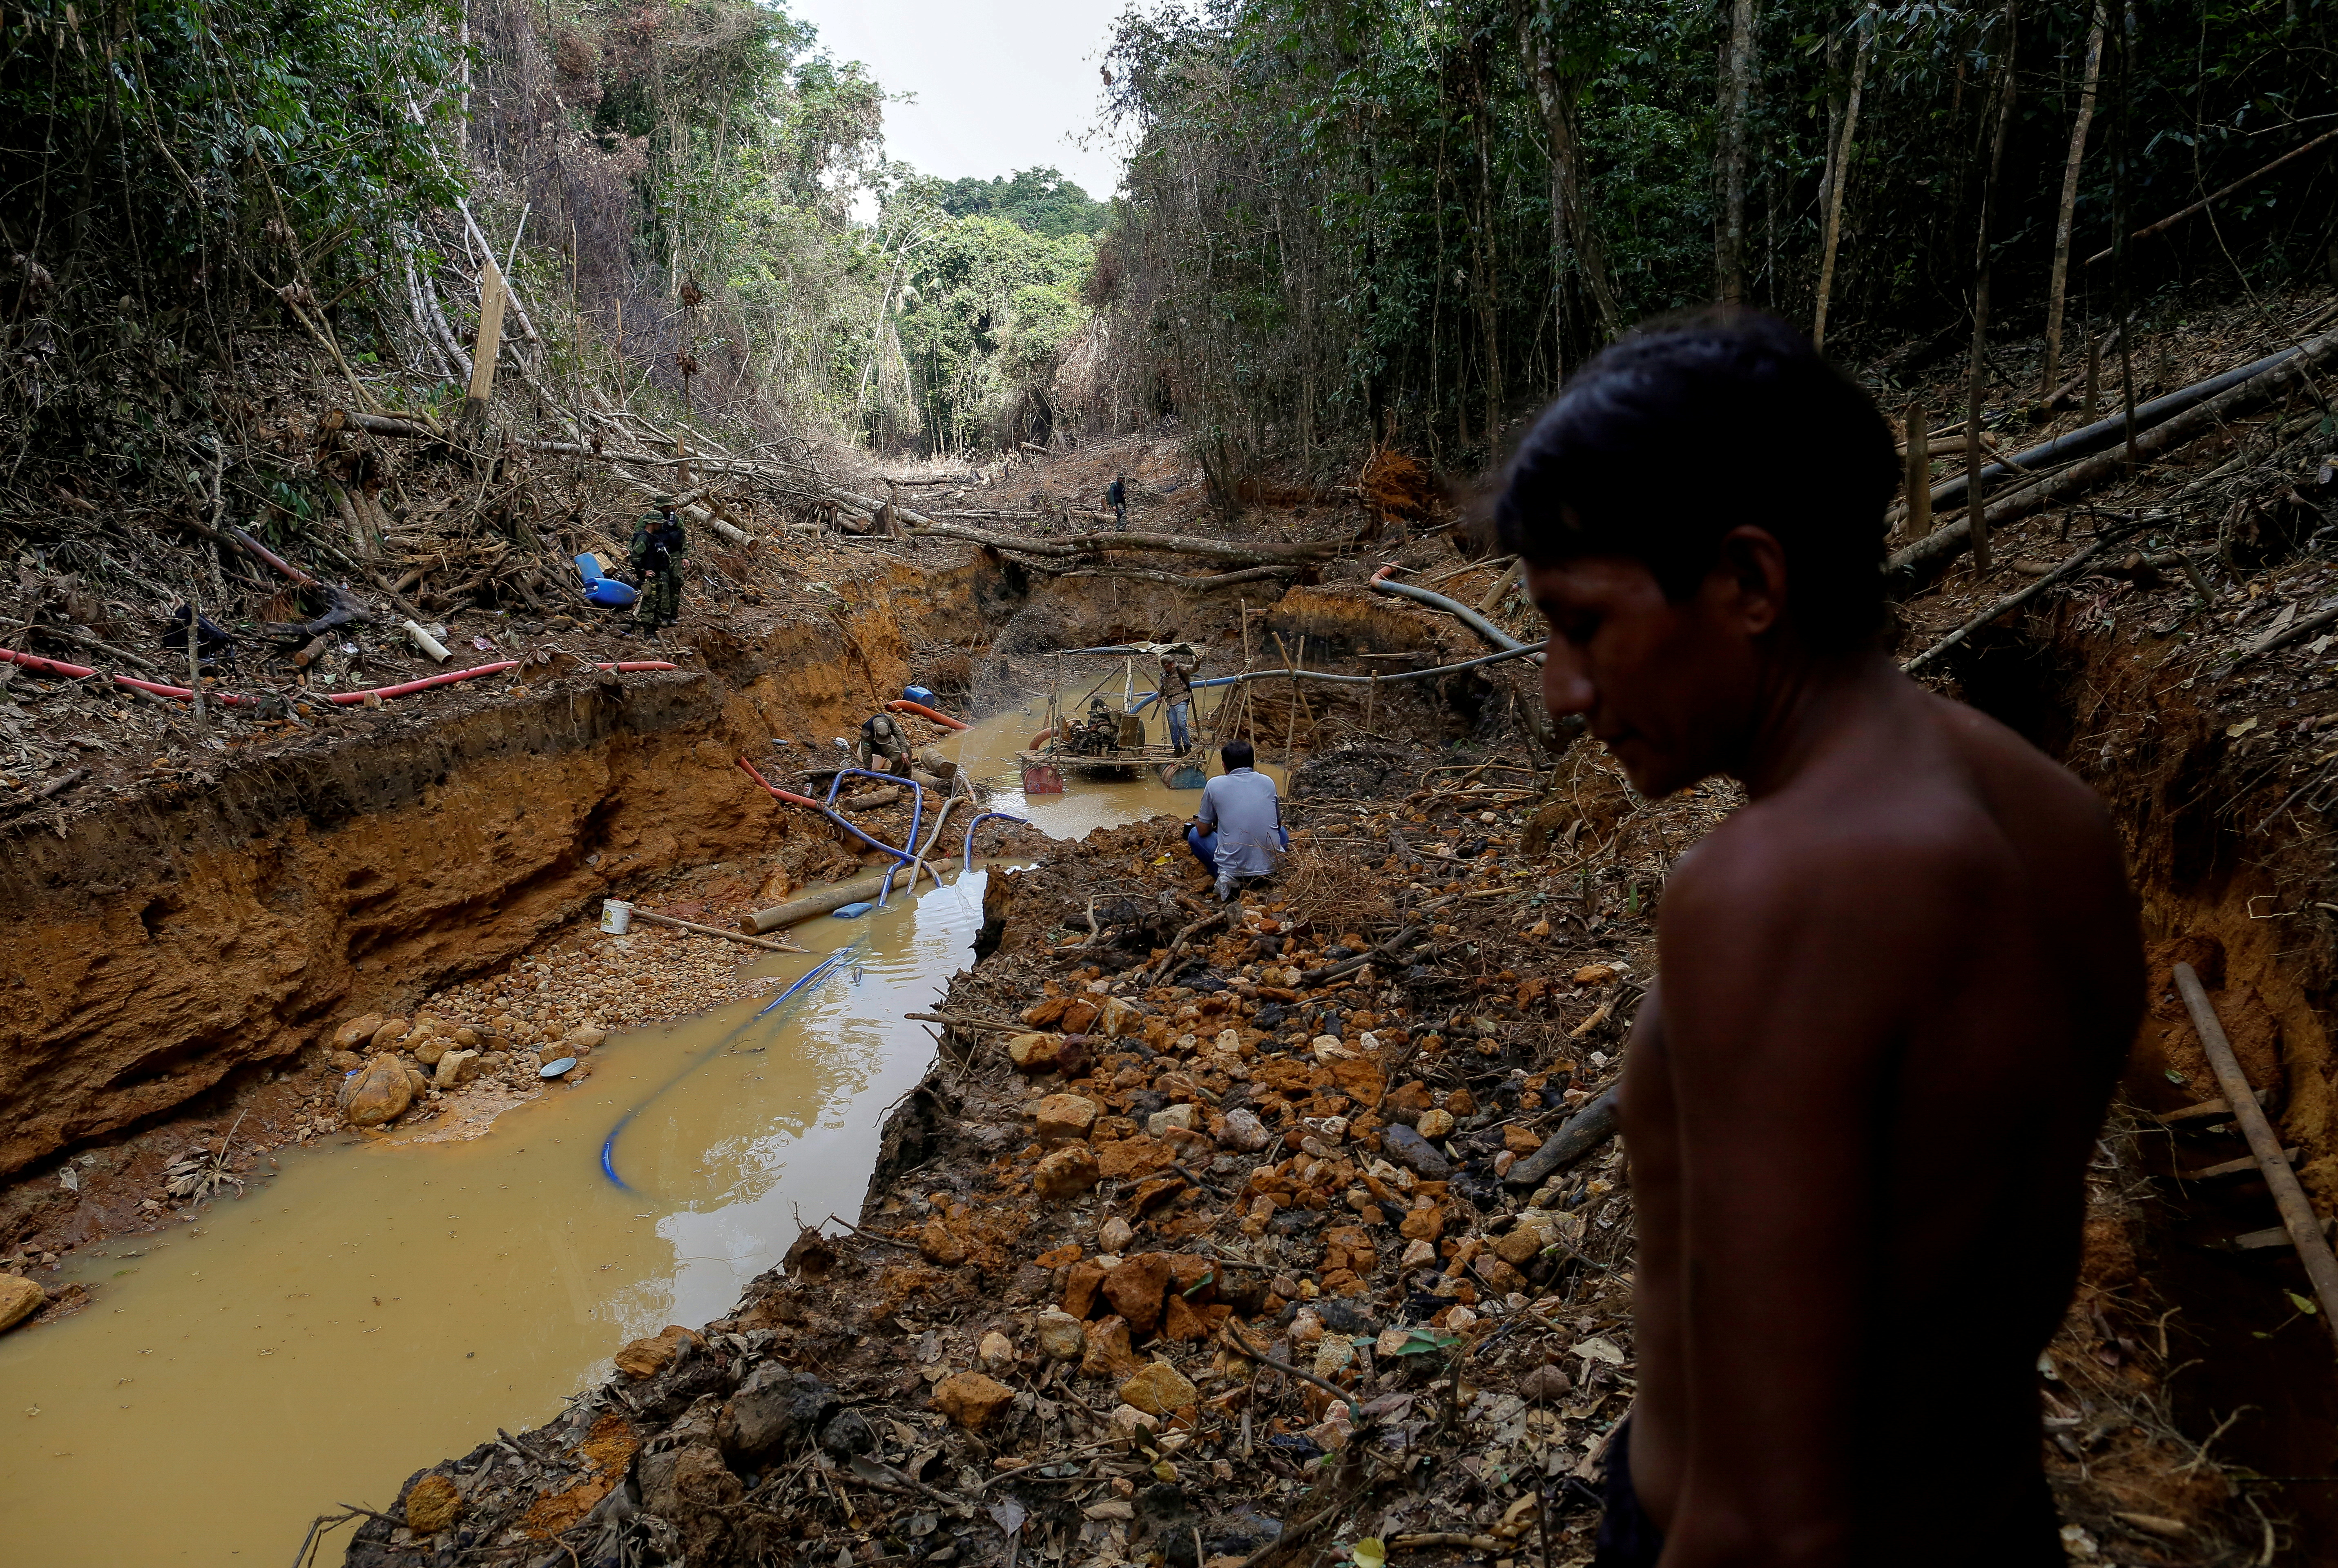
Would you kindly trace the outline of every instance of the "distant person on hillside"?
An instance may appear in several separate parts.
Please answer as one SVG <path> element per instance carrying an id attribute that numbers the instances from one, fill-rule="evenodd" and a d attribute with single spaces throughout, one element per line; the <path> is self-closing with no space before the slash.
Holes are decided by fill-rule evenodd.
<path id="1" fill-rule="evenodd" d="M 640 593 L 635 609 L 635 622 L 643 631 L 653 631 L 677 623 L 683 582 L 677 558 L 686 551 L 686 542 L 672 495 L 653 496 L 652 512 L 641 515 L 628 548 L 628 564 Z"/>
<path id="2" fill-rule="evenodd" d="M 1126 486 L 1125 475 L 1116 475 L 1115 478 L 1108 487 L 1105 495 L 1105 502 L 1115 514 L 1116 530 L 1125 531 L 1126 519 Z"/>
<path id="3" fill-rule="evenodd" d="M 1206 783 L 1196 816 L 1187 825 L 1186 842 L 1213 879 L 1216 895 L 1222 902 L 1233 897 L 1238 883 L 1271 876 L 1276 868 L 1275 856 L 1289 849 L 1288 834 L 1281 827 L 1278 792 L 1272 778 L 1255 771 L 1253 749 L 1249 742 L 1236 740 L 1221 748 L 1224 773 Z"/>
<path id="4" fill-rule="evenodd" d="M 1174 653 L 1164 652 L 1160 656 L 1159 693 L 1167 719 L 1171 743 L 1176 754 L 1182 756 L 1189 750 L 1191 712 L 1193 695 L 1191 673 L 1198 665 L 1198 657 L 1190 663 L 1181 663 Z"/>
<path id="5" fill-rule="evenodd" d="M 1596 357 L 1538 421 L 1514 459 L 1496 521 L 1550 628 L 1543 697 L 1553 717 L 1581 714 L 1640 794 L 1655 800 L 1719 774 L 1744 781 L 1749 802 L 1682 856 L 1663 890 L 1658 958 L 1625 1053 L 1620 1112 L 1636 1220 L 1636 1397 L 1607 1451 L 1606 1505 L 1595 1563 L 1613 1568 L 1747 1565 L 2061 1568 L 2066 1553 L 2043 1467 L 2038 1362 L 2075 1290 L 2095 1142 L 2145 1001 L 2137 910 L 2109 818 L 2090 790 L 2007 728 L 1908 679 L 1883 650 L 1885 507 L 1899 484 L 1892 434 L 1871 397 L 1782 321 L 1730 309 L 1633 332 Z M 1787 489 L 1765 478 L 1783 448 L 1814 456 Z"/>

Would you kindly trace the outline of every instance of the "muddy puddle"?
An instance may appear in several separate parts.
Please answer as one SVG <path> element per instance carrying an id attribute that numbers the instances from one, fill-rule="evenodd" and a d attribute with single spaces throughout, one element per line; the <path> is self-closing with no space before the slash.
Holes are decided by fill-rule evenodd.
<path id="1" fill-rule="evenodd" d="M 506 1114 L 490 1135 L 468 1143 L 411 1145 L 396 1139 L 280 1151 L 282 1173 L 188 1224 L 84 1252 L 49 1283 L 89 1282 L 98 1299 L 76 1318 L 0 1341 L 0 1501 L 12 1562 L 280 1562 L 315 1514 L 342 1502 L 383 1506 L 411 1471 L 497 1429 L 535 1426 L 603 1377 L 620 1345 L 673 1322 L 694 1327 L 728 1311 L 746 1281 L 775 1263 L 803 1222 L 858 1213 L 886 1110 L 922 1075 L 933 1039 L 904 1013 L 925 1010 L 971 956 L 985 872 L 977 870 L 861 920 L 816 919 L 794 930 L 811 956 L 757 957 L 754 970 L 792 982 L 842 950 L 841 962 L 764 1017 L 754 1000 L 611 1040 L 587 1079 Z M 997 789 L 992 804 L 1064 838 L 1154 814 L 1189 814 L 1198 798 L 1145 777 L 1118 783 L 1074 779 L 1064 796 L 1022 797 L 1012 753 L 1045 719 L 1036 702 L 958 737 L 960 762 Z"/>

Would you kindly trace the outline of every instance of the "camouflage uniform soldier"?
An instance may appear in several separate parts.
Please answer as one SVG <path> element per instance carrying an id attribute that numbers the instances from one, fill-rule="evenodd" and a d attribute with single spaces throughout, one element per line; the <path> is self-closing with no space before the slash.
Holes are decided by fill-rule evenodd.
<path id="1" fill-rule="evenodd" d="M 643 631 L 673 625 L 678 619 L 682 584 L 681 572 L 675 558 L 686 552 L 686 542 L 671 495 L 653 497 L 653 510 L 639 518 L 627 554 L 635 585 L 642 590 L 635 610 L 635 622 Z"/>

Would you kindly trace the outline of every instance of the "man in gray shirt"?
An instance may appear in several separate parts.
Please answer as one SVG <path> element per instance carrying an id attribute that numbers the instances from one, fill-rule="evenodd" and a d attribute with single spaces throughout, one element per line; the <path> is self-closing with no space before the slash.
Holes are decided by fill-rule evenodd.
<path id="1" fill-rule="evenodd" d="M 1280 825 L 1277 789 L 1272 778 L 1255 771 L 1253 748 L 1239 739 L 1224 745 L 1221 753 L 1225 772 L 1205 784 L 1198 811 L 1187 828 L 1186 840 L 1198 859 L 1214 877 L 1216 894 L 1221 900 L 1232 898 L 1237 880 L 1266 877 L 1275 870 L 1274 855 L 1288 850 L 1288 835 Z"/>

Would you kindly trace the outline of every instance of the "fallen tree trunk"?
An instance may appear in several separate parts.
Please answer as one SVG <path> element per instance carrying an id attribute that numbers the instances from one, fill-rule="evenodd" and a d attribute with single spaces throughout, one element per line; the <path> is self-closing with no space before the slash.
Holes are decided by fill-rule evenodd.
<path id="1" fill-rule="evenodd" d="M 1302 564 L 1263 565 L 1201 577 L 1186 576 L 1169 572 L 1130 567 L 1088 566 L 1062 569 L 1035 564 L 1033 569 L 1056 577 L 1108 577 L 1160 583 L 1189 592 L 1212 592 L 1249 583 L 1283 577 L 1306 569 Z"/>
<path id="2" fill-rule="evenodd" d="M 2125 443 L 2127 416 L 2123 411 L 1986 466 L 1980 470 L 1985 486 L 2001 484 L 2007 475 L 2025 475 L 2054 464 L 2089 456 Z M 2145 403 L 2135 409 L 2137 431 L 2163 424 L 2235 387 L 2242 385 L 2295 358 L 2304 349 L 2291 347 Z M 1931 507 L 1936 514 L 1962 501 L 1968 490 L 1968 475 L 1961 473 L 1930 487 Z M 2117 344 L 2120 335 L 2114 331 L 2102 346 L 2105 351 Z M 1904 507 L 1895 507 L 1890 516 L 1895 519 L 1904 515 Z"/>
<path id="3" fill-rule="evenodd" d="M 2176 449 L 2221 426 L 2229 416 L 2278 397 L 2303 382 L 2307 372 L 2338 353 L 2338 334 L 2333 332 L 2245 369 L 2255 373 L 2235 383 L 2229 379 L 2240 372 L 2211 379 L 2225 388 L 2204 401 L 2197 401 L 2139 435 L 2135 446 L 2137 458 L 2152 457 Z M 2125 449 L 2116 447 L 2005 496 L 1987 512 L 1987 525 L 1994 528 L 2087 493 L 2128 470 Z M 1940 569 L 1970 546 L 1970 519 L 1960 517 L 1891 555 L 1886 571 L 1896 577 L 1920 581 Z M 2115 418 L 2101 423 L 2117 429 L 2124 421 Z"/>
<path id="4" fill-rule="evenodd" d="M 421 423 L 403 417 L 365 413 L 336 407 L 328 410 L 319 420 L 319 429 L 329 431 L 349 428 L 391 438 L 430 438 L 437 434 Z"/>
<path id="5" fill-rule="evenodd" d="M 1344 542 L 1249 544 L 1190 536 L 1145 533 L 1085 534 L 1044 540 L 998 534 L 928 519 L 903 507 L 897 514 L 918 525 L 918 532 L 1029 554 L 1071 557 L 1107 553 L 1154 553 L 1187 554 L 1251 565 L 1277 562 L 1303 562 L 1323 559 L 1346 547 Z M 860 501 L 842 491 L 836 492 L 840 499 Z"/>

